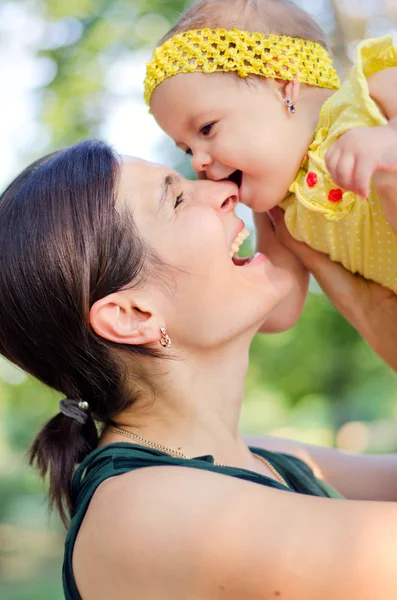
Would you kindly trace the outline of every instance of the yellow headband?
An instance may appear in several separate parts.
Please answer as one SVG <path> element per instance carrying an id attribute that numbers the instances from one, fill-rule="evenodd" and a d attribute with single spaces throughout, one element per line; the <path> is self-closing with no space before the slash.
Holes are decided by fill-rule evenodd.
<path id="1" fill-rule="evenodd" d="M 250 75 L 258 75 L 269 78 L 277 78 L 287 80 L 294 80 L 314 86 L 332 89 L 339 89 L 340 83 L 338 76 L 332 64 L 332 59 L 324 47 L 313 41 L 269 34 L 254 33 L 235 29 L 229 31 L 221 29 L 205 29 L 191 30 L 172 37 L 161 46 L 155 49 L 152 60 L 148 63 L 145 84 L 145 100 L 148 105 L 153 92 L 164 80 L 177 74 L 200 71 L 206 73 L 234 71 L 240 77 L 245 78 Z"/>

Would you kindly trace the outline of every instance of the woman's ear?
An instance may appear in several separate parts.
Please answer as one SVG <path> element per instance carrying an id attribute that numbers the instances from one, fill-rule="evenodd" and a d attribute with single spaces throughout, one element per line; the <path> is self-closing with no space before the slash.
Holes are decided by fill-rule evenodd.
<path id="1" fill-rule="evenodd" d="M 138 300 L 132 298 L 130 290 L 116 292 L 99 300 L 91 307 L 89 318 L 91 326 L 96 333 L 101 337 L 105 339 L 120 344 L 141 345 L 152 343 L 160 340 L 161 336 L 160 328 L 165 326 L 163 321 L 159 319 L 155 312 Z"/>

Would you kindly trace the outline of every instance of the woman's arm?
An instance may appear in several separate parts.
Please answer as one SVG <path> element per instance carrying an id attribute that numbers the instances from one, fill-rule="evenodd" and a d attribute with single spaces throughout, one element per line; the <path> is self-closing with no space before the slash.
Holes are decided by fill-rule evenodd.
<path id="1" fill-rule="evenodd" d="M 272 220 L 277 240 L 300 259 L 307 269 L 312 272 L 321 287 L 338 310 L 358 331 L 384 361 L 397 371 L 397 296 L 389 290 L 377 284 L 350 273 L 339 264 L 330 260 L 326 255 L 313 250 L 305 244 L 298 242 L 291 237 L 285 226 L 283 212 L 276 208 L 272 213 Z M 336 450 L 306 445 L 270 437 L 248 438 L 249 445 L 258 445 L 276 451 L 291 453 L 306 461 L 316 473 L 348 498 L 355 499 L 397 501 L 397 455 L 378 456 L 360 455 L 352 455 Z M 383 185 L 383 194 L 388 193 L 388 178 L 393 178 L 389 186 L 394 184 L 395 174 L 376 174 L 382 181 L 375 180 L 377 185 Z"/>
<path id="2" fill-rule="evenodd" d="M 75 548 L 74 567 L 78 587 L 84 600 L 124 600 L 131 597 L 171 600 L 188 598 L 238 600 L 267 600 L 271 598 L 302 600 L 390 600 L 397 595 L 397 506 L 392 503 L 372 503 L 323 499 L 271 489 L 260 485 L 205 471 L 178 467 L 152 467 L 114 478 L 98 490 L 91 503 Z"/>
<path id="3" fill-rule="evenodd" d="M 257 251 L 261 252 L 267 256 L 274 265 L 292 274 L 293 288 L 289 296 L 269 314 L 266 320 L 258 330 L 262 333 L 277 333 L 291 328 L 298 320 L 303 310 L 307 296 L 309 285 L 309 273 L 297 256 L 296 256 L 279 242 L 276 236 L 269 218 L 266 213 L 254 213 L 254 219 L 256 230 L 256 243 Z"/>
<path id="4" fill-rule="evenodd" d="M 248 436 L 244 438 L 248 445 L 260 447 L 271 451 L 291 454 L 299 458 L 308 464 L 317 476 L 331 485 L 347 499 L 358 500 L 387 501 L 397 502 L 397 455 L 364 455 L 347 453 L 336 449 L 312 445 L 270 436 Z"/>

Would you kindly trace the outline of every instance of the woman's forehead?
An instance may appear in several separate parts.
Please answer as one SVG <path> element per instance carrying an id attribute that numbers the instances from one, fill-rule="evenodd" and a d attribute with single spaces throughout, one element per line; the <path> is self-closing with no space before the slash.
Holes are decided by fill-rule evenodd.
<path id="1" fill-rule="evenodd" d="M 147 180 L 148 176 L 154 182 L 159 179 L 163 178 L 165 173 L 178 175 L 174 171 L 167 166 L 155 163 L 136 157 L 125 155 L 121 156 L 121 167 L 122 177 L 128 177 L 133 176 L 136 183 Z"/>
<path id="2" fill-rule="evenodd" d="M 137 173 L 140 169 L 142 172 L 149 171 L 153 174 L 154 171 L 158 171 L 160 176 L 164 171 L 175 172 L 171 168 L 161 164 L 153 162 L 137 157 L 129 155 L 121 155 L 121 166 L 132 167 Z"/>
<path id="3" fill-rule="evenodd" d="M 123 199 L 128 199 L 135 204 L 150 203 L 150 199 L 154 200 L 161 195 L 167 179 L 174 176 L 177 178 L 177 173 L 168 167 L 150 162 L 139 158 L 128 156 L 122 156 L 121 170 L 118 188 L 118 194 L 119 200 Z"/>
<path id="4" fill-rule="evenodd" d="M 124 153 L 121 157 L 122 164 L 132 164 L 134 163 L 140 165 L 138 164 L 145 165 L 143 164 L 150 165 L 154 164 L 141 158 L 129 155 L 124 155 Z"/>

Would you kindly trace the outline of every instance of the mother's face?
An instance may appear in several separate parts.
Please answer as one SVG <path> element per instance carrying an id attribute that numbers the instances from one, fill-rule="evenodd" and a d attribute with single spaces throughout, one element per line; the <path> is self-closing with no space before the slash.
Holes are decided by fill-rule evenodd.
<path id="1" fill-rule="evenodd" d="M 238 187 L 232 182 L 188 181 L 171 169 L 134 159 L 125 158 L 122 163 L 117 204 L 127 204 L 132 211 L 135 223 L 143 239 L 165 263 L 166 274 L 157 267 L 150 272 L 145 286 L 156 309 L 161 315 L 173 339 L 181 346 L 213 346 L 245 332 L 253 333 L 264 320 L 291 291 L 290 275 L 275 266 L 262 254 L 256 255 L 252 260 L 240 265 L 231 259 L 231 249 L 245 224 L 236 215 L 234 211 L 238 201 Z"/>

